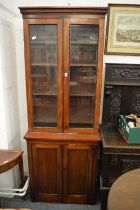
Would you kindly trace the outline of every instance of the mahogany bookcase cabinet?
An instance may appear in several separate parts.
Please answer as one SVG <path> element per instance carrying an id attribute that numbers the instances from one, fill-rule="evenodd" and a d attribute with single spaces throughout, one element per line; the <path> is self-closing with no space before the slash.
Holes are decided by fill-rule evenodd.
<path id="1" fill-rule="evenodd" d="M 28 120 L 28 131 L 24 137 L 27 141 L 29 165 L 31 196 L 33 201 L 59 202 L 70 203 L 94 203 L 95 199 L 96 180 L 97 174 L 98 153 L 101 140 L 99 129 L 100 97 L 101 93 L 102 63 L 104 41 L 104 17 L 107 11 L 107 8 L 52 8 L 22 8 L 20 10 L 23 16 L 24 30 L 26 82 L 27 96 Z"/>

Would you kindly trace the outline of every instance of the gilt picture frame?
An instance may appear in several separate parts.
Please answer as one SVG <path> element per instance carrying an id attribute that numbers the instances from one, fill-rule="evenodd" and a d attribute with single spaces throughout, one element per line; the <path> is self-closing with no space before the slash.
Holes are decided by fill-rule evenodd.
<path id="1" fill-rule="evenodd" d="M 109 4 L 108 14 L 107 29 L 106 39 L 105 54 L 130 55 L 140 55 L 140 5 L 127 5 L 113 4 Z"/>

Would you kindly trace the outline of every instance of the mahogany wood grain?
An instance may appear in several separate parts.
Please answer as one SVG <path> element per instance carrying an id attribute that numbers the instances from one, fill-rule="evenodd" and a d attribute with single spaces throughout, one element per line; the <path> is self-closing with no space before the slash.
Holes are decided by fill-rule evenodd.
<path id="1" fill-rule="evenodd" d="M 58 202 L 62 201 L 62 155 L 61 148 L 59 145 L 55 144 L 40 144 L 38 143 L 33 145 L 33 159 L 34 169 L 36 184 L 33 188 L 36 192 L 37 197 L 35 198 L 38 200 L 43 201 L 47 200 L 49 202 Z"/>
<path id="2" fill-rule="evenodd" d="M 98 156 L 98 152 L 101 140 L 101 136 L 99 133 L 99 123 L 100 103 L 101 89 L 102 67 L 103 48 L 104 24 L 104 18 L 108 8 L 76 7 L 24 7 L 19 8 L 24 20 L 25 57 L 27 103 L 28 117 L 28 131 L 24 137 L 27 141 L 30 179 L 31 199 L 34 201 L 57 202 L 74 203 L 94 203 L 95 198 L 96 180 Z M 92 25 L 99 26 L 98 58 L 97 82 L 96 89 L 95 116 L 93 120 L 94 128 L 69 128 L 69 82 L 70 54 L 69 50 L 70 44 L 70 24 Z M 31 73 L 30 58 L 29 31 L 29 25 L 36 25 L 39 24 L 44 24 L 57 25 L 58 39 L 58 81 L 58 127 L 50 127 L 46 128 L 42 127 L 33 127 L 32 100 L 31 80 L 30 71 Z M 49 66 L 43 64 L 42 63 L 43 69 Z M 64 76 L 64 72 L 68 74 L 68 76 Z M 41 68 L 38 64 L 37 68 Z"/>
<path id="3" fill-rule="evenodd" d="M 70 144 L 65 146 L 64 147 L 64 155 L 63 176 L 63 199 L 65 203 L 93 203 L 94 200 L 95 202 L 94 194 L 95 182 L 96 178 L 93 183 L 92 176 L 93 164 L 97 164 L 94 162 L 94 158 L 95 158 L 97 162 L 97 152 L 95 155 L 94 152 L 93 147 L 90 145 L 81 145 Z"/>
<path id="4" fill-rule="evenodd" d="M 70 74 L 69 69 L 69 64 L 70 60 L 69 55 L 70 57 L 69 52 L 69 38 L 70 40 L 69 33 L 70 33 L 69 28 L 69 19 L 64 19 L 64 44 L 63 48 L 65 57 L 64 62 L 64 75 L 66 72 L 67 76 L 64 77 L 64 91 L 65 89 L 64 94 L 64 130 L 68 128 L 69 118 L 69 78 L 70 80 L 69 72 Z"/>
<path id="5" fill-rule="evenodd" d="M 57 40 L 58 46 L 57 44 L 58 48 L 57 46 L 58 54 L 58 62 L 57 60 L 58 64 L 58 106 L 57 104 L 58 108 L 58 126 L 59 132 L 62 131 L 63 127 L 63 63 L 62 65 L 63 59 L 62 48 L 63 38 L 62 40 L 63 33 L 62 20 L 59 20 L 58 29 L 58 36 Z"/>
<path id="6" fill-rule="evenodd" d="M 71 14 L 69 15 L 76 14 L 80 14 L 84 15 L 85 14 L 89 15 L 90 14 L 95 16 L 96 15 L 105 15 L 107 12 L 108 8 L 106 7 L 19 7 L 21 14 L 22 12 L 23 18 L 41 18 L 41 17 L 45 18 L 45 15 L 49 14 L 47 13 L 56 14 L 66 14 L 64 15 Z"/>
<path id="7" fill-rule="evenodd" d="M 30 186 L 31 198 L 32 201 L 36 201 L 36 196 L 37 198 L 36 191 L 34 189 L 35 187 L 36 179 L 34 167 L 33 162 L 33 153 L 32 144 L 28 142 L 27 145 L 28 155 L 28 159 L 29 173 L 30 177 L 29 181 L 30 185 L 28 186 Z"/>
<path id="8" fill-rule="evenodd" d="M 98 67 L 97 76 L 96 93 L 96 99 L 95 112 L 94 125 L 95 129 L 99 130 L 99 123 L 100 107 L 101 94 L 102 82 L 102 76 L 103 60 L 103 54 L 104 38 L 104 19 L 100 19 L 99 22 L 99 34 L 98 51 Z"/>
<path id="9" fill-rule="evenodd" d="M 28 20 L 26 20 L 23 22 L 24 30 L 24 49 L 25 63 L 25 67 L 26 83 L 26 91 L 27 103 L 28 119 L 28 130 L 32 130 L 32 102 L 31 91 L 31 87 L 30 70 L 30 53 L 29 42 L 30 38 L 29 40 L 29 35 Z"/>
<path id="10" fill-rule="evenodd" d="M 81 18 L 70 18 L 70 22 L 68 23 L 73 24 L 86 25 L 98 25 L 99 23 L 99 19 L 93 18 L 87 19 L 83 18 L 79 19 Z"/>
<path id="11" fill-rule="evenodd" d="M 34 140 L 45 140 L 49 141 L 50 140 L 61 141 L 65 141 L 67 142 L 68 140 L 75 141 L 79 141 L 79 140 L 83 141 L 100 142 L 101 140 L 101 135 L 99 133 L 91 134 L 86 134 L 70 133 L 50 133 L 34 132 L 27 132 L 25 136 L 24 137 L 27 141 Z"/>

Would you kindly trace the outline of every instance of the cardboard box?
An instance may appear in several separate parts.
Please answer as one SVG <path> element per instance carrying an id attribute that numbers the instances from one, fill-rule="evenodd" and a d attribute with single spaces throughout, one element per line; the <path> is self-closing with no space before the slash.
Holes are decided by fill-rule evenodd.
<path id="1" fill-rule="evenodd" d="M 140 128 L 131 128 L 127 123 L 125 119 L 125 116 L 124 115 L 120 115 L 119 120 L 119 127 L 118 129 L 119 131 L 122 135 L 125 141 L 129 144 L 140 144 Z"/>

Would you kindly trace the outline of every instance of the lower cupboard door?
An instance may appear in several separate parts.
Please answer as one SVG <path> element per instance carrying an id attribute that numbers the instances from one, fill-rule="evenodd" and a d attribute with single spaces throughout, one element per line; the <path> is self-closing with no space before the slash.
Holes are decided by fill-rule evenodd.
<path id="1" fill-rule="evenodd" d="M 35 146 L 33 146 L 33 157 L 35 173 L 35 182 L 34 180 L 36 187 L 36 197 L 38 201 L 55 202 L 62 202 L 62 155 L 61 146 L 57 145 L 51 145 L 35 144 Z"/>
<path id="2" fill-rule="evenodd" d="M 84 203 L 93 204 L 95 201 L 95 195 L 96 177 L 97 157 L 98 146 L 80 145 L 74 145 L 70 145 L 64 146 L 64 150 L 63 155 L 64 155 L 63 178 L 63 202 L 66 203 Z"/>

